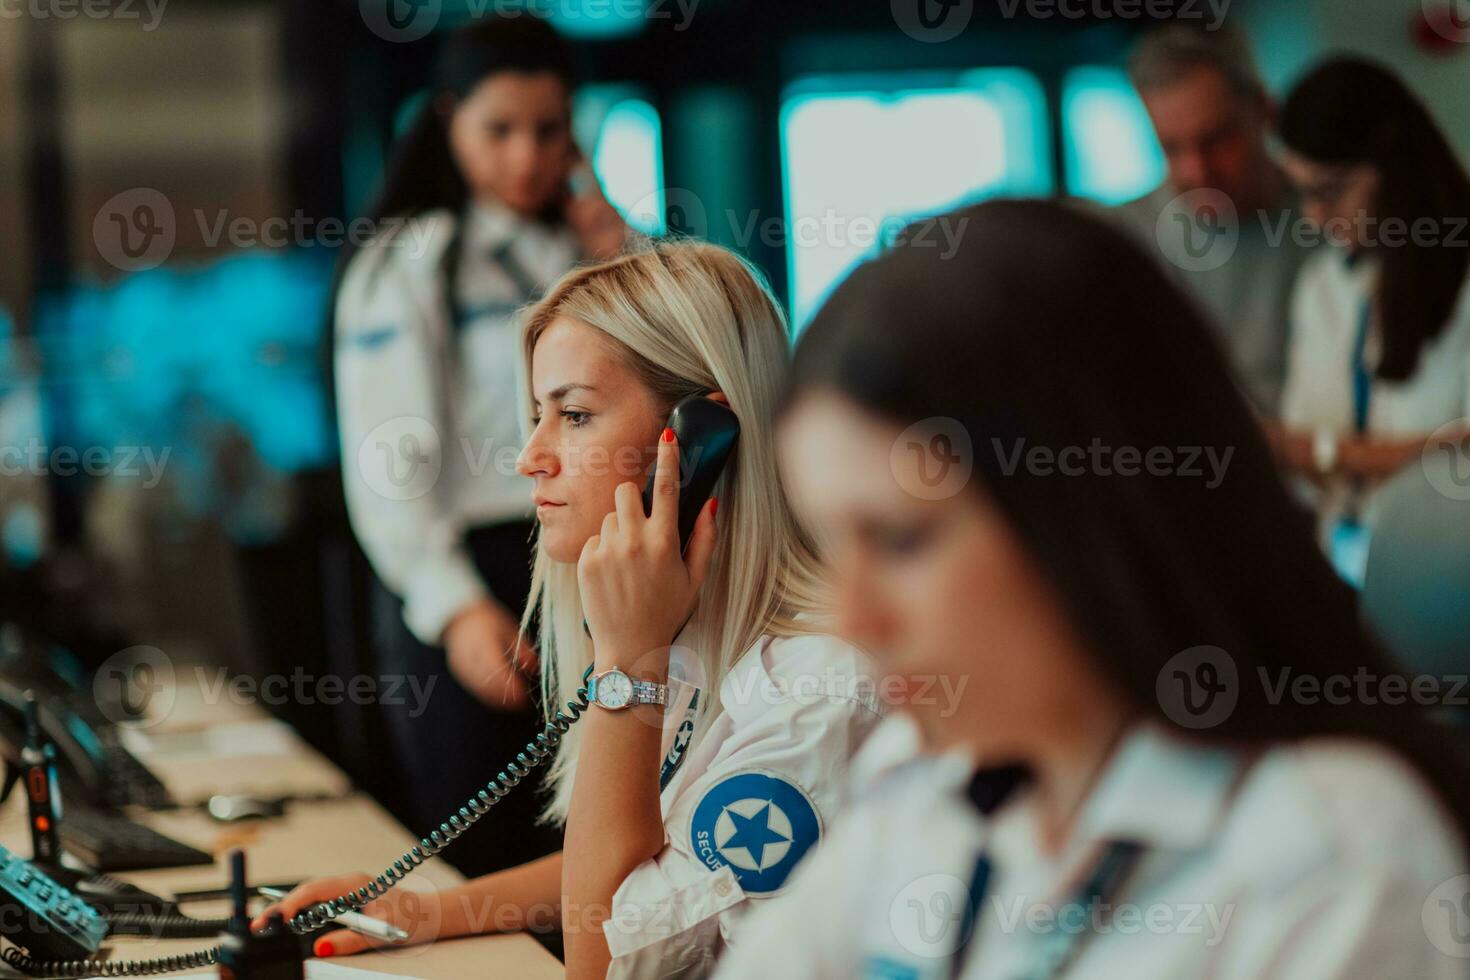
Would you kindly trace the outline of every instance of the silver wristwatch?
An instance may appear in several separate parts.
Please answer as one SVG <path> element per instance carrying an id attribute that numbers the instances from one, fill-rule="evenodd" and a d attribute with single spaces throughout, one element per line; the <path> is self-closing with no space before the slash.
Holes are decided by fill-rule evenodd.
<path id="1" fill-rule="evenodd" d="M 607 710 L 618 710 L 641 704 L 653 704 L 662 705 L 666 704 L 667 688 L 666 684 L 633 679 L 620 669 L 613 668 L 592 676 L 587 687 L 589 701 Z"/>
<path id="2" fill-rule="evenodd" d="M 1328 427 L 1320 427 L 1314 431 L 1311 448 L 1313 466 L 1319 475 L 1328 476 L 1334 473 L 1338 465 L 1340 454 L 1340 443 L 1336 432 Z"/>

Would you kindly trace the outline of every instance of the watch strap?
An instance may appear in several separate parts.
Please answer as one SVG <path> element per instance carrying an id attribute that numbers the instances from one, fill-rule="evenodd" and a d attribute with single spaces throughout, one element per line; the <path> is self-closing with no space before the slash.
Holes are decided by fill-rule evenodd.
<path id="1" fill-rule="evenodd" d="M 650 704 L 665 705 L 667 700 L 667 684 L 641 680 L 633 680 L 632 683 L 634 704 Z"/>

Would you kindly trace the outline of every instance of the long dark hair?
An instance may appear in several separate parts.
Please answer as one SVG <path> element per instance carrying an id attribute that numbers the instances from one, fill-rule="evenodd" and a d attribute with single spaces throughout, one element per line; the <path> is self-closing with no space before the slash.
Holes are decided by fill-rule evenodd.
<path id="1" fill-rule="evenodd" d="M 366 214 L 376 228 L 388 218 L 410 218 L 435 209 L 447 209 L 459 217 L 469 202 L 469 189 L 450 151 L 447 107 L 469 96 L 480 83 L 501 72 L 552 73 L 564 81 L 570 98 L 574 85 L 573 55 L 570 46 L 547 22 L 529 14 L 476 21 L 451 34 L 436 60 L 430 92 L 392 152 L 380 190 Z M 457 223 L 440 265 L 444 297 L 451 305 L 456 292 L 460 250 L 460 227 Z M 332 292 L 333 309 L 341 276 L 355 253 L 349 244 L 339 258 L 337 283 Z"/>
<path id="2" fill-rule="evenodd" d="M 1363 59 L 1341 57 L 1322 64 L 1294 87 L 1282 108 L 1280 127 L 1282 139 L 1292 150 L 1313 161 L 1333 165 L 1372 164 L 1382 177 L 1375 207 L 1379 221 L 1392 218 L 1411 228 L 1417 220 L 1432 219 L 1442 235 L 1446 220 L 1470 218 L 1470 179 L 1425 106 L 1390 70 Z M 1383 349 L 1376 375 L 1387 380 L 1405 380 L 1413 374 L 1423 347 L 1446 327 L 1465 282 L 1470 248 L 1441 242 L 1417 244 L 1411 234 L 1400 246 L 1376 248 L 1382 266 L 1377 298 L 1383 333 Z"/>
<path id="3" fill-rule="evenodd" d="M 553 73 L 566 82 L 569 98 L 575 85 L 574 60 L 570 46 L 548 23 L 528 13 L 517 16 L 476 21 L 451 34 L 436 60 L 430 90 L 401 138 L 395 143 L 378 194 L 365 214 L 374 229 L 382 229 L 389 218 L 411 218 L 435 209 L 447 209 L 458 218 L 469 202 L 469 189 L 450 152 L 447 107 L 467 97 L 483 81 L 500 72 Z M 336 383 L 334 362 L 337 302 L 343 278 L 359 251 L 354 238 L 341 247 L 328 297 L 320 359 L 325 376 L 324 397 L 330 417 L 336 418 Z M 438 266 L 442 311 L 451 324 L 455 322 L 463 223 L 457 219 Z M 544 217 L 556 220 L 551 211 Z"/>
<path id="4" fill-rule="evenodd" d="M 1463 829 L 1470 828 L 1470 772 L 1420 709 L 1399 710 L 1360 703 L 1272 703 L 1279 674 L 1353 677 L 1359 668 L 1382 679 L 1399 673 L 1358 621 L 1351 591 L 1333 572 L 1316 546 L 1311 516 L 1292 502 L 1263 435 L 1201 313 L 1134 242 L 1092 217 L 1054 202 L 997 201 L 921 223 L 887 254 L 853 272 L 816 315 L 796 349 L 785 409 L 806 389 L 829 389 L 901 427 L 936 418 L 956 420 L 970 437 L 977 486 L 998 508 L 1048 578 L 1101 673 L 1138 711 L 1180 732 L 1256 747 L 1316 735 L 1362 736 L 1401 752 L 1436 787 Z M 1237 669 L 1238 702 L 1219 724 L 1198 734 L 1171 719 L 1155 685 L 1171 658 L 1201 645 L 1222 648 Z M 1118 475 L 1110 457 L 1073 475 L 1012 463 L 1016 447 L 1093 447 L 1116 452 L 1128 446 L 1139 454 L 1134 475 Z M 1193 447 L 1231 454 L 1217 482 L 1200 456 L 1193 461 L 1205 475 L 1185 472 Z M 1170 475 L 1149 475 L 1141 466 L 1154 446 L 1173 452 Z"/>

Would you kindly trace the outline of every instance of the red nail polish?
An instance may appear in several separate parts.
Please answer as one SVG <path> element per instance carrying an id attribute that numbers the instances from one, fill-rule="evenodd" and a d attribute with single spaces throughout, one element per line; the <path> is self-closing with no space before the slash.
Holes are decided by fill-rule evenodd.
<path id="1" fill-rule="evenodd" d="M 711 498 L 711 505 L 710 510 L 711 516 L 713 519 L 716 515 L 718 504 L 718 498 Z"/>
<path id="2" fill-rule="evenodd" d="M 324 938 L 316 942 L 313 951 L 316 956 L 322 958 L 331 957 L 335 951 L 332 943 Z"/>
<path id="3" fill-rule="evenodd" d="M 663 442 L 673 442 L 675 437 L 674 432 L 671 427 L 666 427 L 663 431 L 661 438 Z"/>

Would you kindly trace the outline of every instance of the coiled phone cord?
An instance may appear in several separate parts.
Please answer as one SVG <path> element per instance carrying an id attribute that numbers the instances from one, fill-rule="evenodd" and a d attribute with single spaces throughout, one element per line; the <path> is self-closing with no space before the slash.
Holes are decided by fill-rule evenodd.
<path id="1" fill-rule="evenodd" d="M 180 914 L 170 914 L 157 916 L 140 913 L 109 913 L 105 917 L 109 927 L 108 934 L 112 936 L 121 936 L 164 939 L 209 938 L 217 937 L 230 923 L 230 918 L 195 918 Z"/>
<path id="2" fill-rule="evenodd" d="M 286 924 L 294 933 L 305 934 L 321 929 L 345 912 L 356 911 L 383 896 L 428 859 L 434 857 L 479 821 L 485 813 L 552 755 L 567 730 L 584 714 L 590 703 L 588 689 L 593 667 L 588 665 L 574 700 L 567 702 L 567 711 L 559 711 L 510 763 L 451 816 L 365 886 L 299 912 Z M 147 976 L 205 967 L 218 963 L 220 948 L 146 960 L 119 961 L 77 960 L 37 960 L 11 945 L 0 956 L 11 968 L 33 977 L 66 978 Z"/>
<path id="3" fill-rule="evenodd" d="M 301 934 L 320 929 L 345 912 L 359 910 L 394 887 L 410 872 L 440 852 L 470 828 L 494 805 L 525 779 L 527 775 L 551 756 L 565 733 L 586 710 L 590 703 L 588 691 L 593 666 L 588 665 L 574 701 L 567 702 L 567 712 L 558 712 L 512 762 L 453 815 L 367 885 L 298 913 L 288 924 L 292 931 Z"/>
<path id="4" fill-rule="evenodd" d="M 4 950 L 0 957 L 16 971 L 35 977 L 62 978 L 146 976 L 206 967 L 218 963 L 220 947 L 174 956 L 143 960 L 100 961 L 96 960 L 35 960 L 13 946 Z"/>

